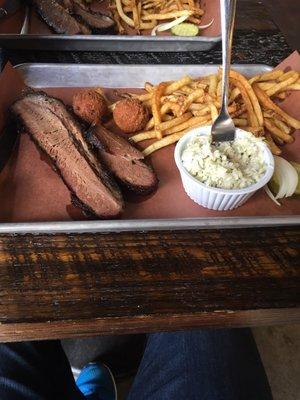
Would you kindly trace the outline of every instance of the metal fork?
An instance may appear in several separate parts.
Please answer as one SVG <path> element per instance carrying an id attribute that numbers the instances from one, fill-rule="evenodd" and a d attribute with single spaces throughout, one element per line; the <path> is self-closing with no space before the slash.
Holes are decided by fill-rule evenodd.
<path id="1" fill-rule="evenodd" d="M 228 100 L 229 76 L 231 61 L 232 40 L 236 6 L 236 0 L 220 0 L 221 18 L 222 44 L 222 104 L 219 116 L 217 118 L 214 122 L 211 129 L 212 141 L 214 143 L 218 142 L 231 141 L 235 140 L 235 125 L 228 112 Z"/>

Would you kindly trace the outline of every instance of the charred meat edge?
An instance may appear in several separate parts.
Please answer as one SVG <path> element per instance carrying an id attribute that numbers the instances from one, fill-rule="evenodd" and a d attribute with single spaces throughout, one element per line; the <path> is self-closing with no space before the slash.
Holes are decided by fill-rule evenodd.
<path id="1" fill-rule="evenodd" d="M 115 24 L 114 20 L 109 16 L 101 13 L 99 12 L 95 12 L 90 9 L 85 7 L 80 3 L 77 1 L 72 0 L 73 6 L 73 10 L 72 12 L 79 17 L 81 21 L 89 26 L 95 32 L 107 29 L 112 28 Z"/>
<path id="2" fill-rule="evenodd" d="M 101 162 L 105 164 L 105 162 L 101 156 L 104 152 L 112 154 L 108 146 L 105 146 L 101 139 L 97 134 L 97 129 L 103 129 L 111 135 L 113 139 L 119 141 L 119 143 L 126 142 L 126 145 L 130 146 L 139 157 L 126 160 L 129 162 L 134 162 L 142 168 L 147 168 L 149 172 L 153 174 L 153 185 L 147 186 L 138 185 L 134 185 L 123 178 L 120 178 L 116 172 L 111 171 L 119 184 L 135 194 L 146 195 L 152 193 L 157 187 L 159 181 L 152 167 L 144 161 L 144 158 L 142 153 L 123 138 L 117 134 L 113 133 L 106 128 L 102 126 L 97 126 L 92 130 L 88 130 L 86 133 L 86 138 L 88 142 L 98 150 L 98 157 Z M 110 168 L 108 164 L 106 168 Z"/>
<path id="3" fill-rule="evenodd" d="M 82 202 L 78 197 L 74 191 L 72 187 L 70 187 L 66 181 L 65 181 L 61 172 L 56 166 L 55 161 L 48 153 L 48 152 L 41 147 L 37 139 L 31 134 L 29 126 L 28 128 L 22 119 L 21 115 L 16 114 L 13 109 L 14 104 L 28 96 L 28 92 L 15 101 L 11 107 L 10 111 L 17 121 L 20 127 L 24 128 L 29 134 L 31 138 L 39 150 L 48 156 L 52 160 L 52 165 L 55 170 L 60 176 L 64 183 L 68 188 L 71 194 L 71 198 L 72 202 L 75 206 L 79 206 L 85 212 L 90 215 L 95 215 L 101 218 L 101 215 L 97 214 L 90 206 Z M 86 156 L 86 154 L 83 150 L 81 145 L 75 140 L 73 135 L 60 118 L 50 109 L 49 110 L 55 117 L 59 119 L 67 131 L 76 148 L 79 152 L 85 159 L 91 167 L 94 172 L 103 183 L 104 185 L 108 185 L 108 189 L 113 189 L 113 194 L 117 193 L 119 195 L 117 199 L 121 204 L 121 208 L 123 209 L 124 204 L 122 196 L 120 191 L 116 184 L 105 170 L 102 171 L 104 175 L 99 175 L 99 171 L 94 168 L 90 163 Z M 102 216 L 102 218 L 117 218 L 120 214 L 111 216 Z M 38 92 L 39 95 L 43 95 L 49 97 L 44 93 Z M 59 101 L 62 106 L 64 106 L 63 102 Z"/>
<path id="4" fill-rule="evenodd" d="M 69 13 L 65 6 L 60 4 L 54 0 L 29 0 L 33 4 L 42 18 L 56 33 L 63 34 L 90 34 L 91 30 L 84 24 L 80 22 Z"/>

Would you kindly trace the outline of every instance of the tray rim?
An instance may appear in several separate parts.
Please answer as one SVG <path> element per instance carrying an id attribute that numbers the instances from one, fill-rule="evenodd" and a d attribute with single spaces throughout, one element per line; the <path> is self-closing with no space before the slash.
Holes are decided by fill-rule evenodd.
<path id="1" fill-rule="evenodd" d="M 105 233 L 128 232 L 165 231 L 188 230 L 225 229 L 232 229 L 285 226 L 296 226 L 300 225 L 300 215 L 292 216 L 284 216 L 274 217 L 270 216 L 254 217 L 219 217 L 197 218 L 158 219 L 141 219 L 119 220 L 103 220 L 81 221 L 34 222 L 10 223 L 0 223 L 0 234 L 40 234 L 71 233 Z"/>
<path id="2" fill-rule="evenodd" d="M 283 215 L 279 216 L 215 217 L 180 218 L 156 219 L 98 220 L 76 221 L 34 222 L 8 222 L 0 223 L 0 234 L 36 234 L 75 233 L 96 233 L 152 231 L 173 230 L 221 229 L 251 228 L 258 227 L 295 226 L 300 225 L 300 215 Z M 14 66 L 15 69 L 20 70 L 34 66 L 38 66 L 67 67 L 74 64 L 70 63 L 24 63 Z M 177 64 L 128 64 L 126 68 L 143 66 L 148 68 L 169 66 L 168 67 L 181 67 Z M 121 67 L 119 64 L 75 64 L 78 67 L 85 67 L 94 68 L 101 65 L 107 68 Z M 240 67 L 247 66 L 254 66 L 271 67 L 265 64 L 234 64 Z M 217 64 L 201 64 L 201 67 L 210 66 L 217 66 Z M 195 63 L 190 65 L 195 67 Z M 188 63 L 185 67 L 189 67 Z"/>
<path id="3" fill-rule="evenodd" d="M 213 36 L 201 36 L 191 37 L 159 36 L 150 36 L 128 35 L 125 36 L 121 35 L 62 35 L 56 34 L 50 35 L 28 34 L 23 35 L 14 33 L 10 34 L 2 33 L 0 35 L 0 39 L 8 40 L 12 39 L 25 40 L 52 40 L 67 41 L 78 40 L 83 42 L 92 40 L 99 41 L 123 41 L 146 42 L 150 41 L 157 42 L 184 42 L 182 43 L 191 42 L 217 42 L 221 41 L 221 35 Z"/>

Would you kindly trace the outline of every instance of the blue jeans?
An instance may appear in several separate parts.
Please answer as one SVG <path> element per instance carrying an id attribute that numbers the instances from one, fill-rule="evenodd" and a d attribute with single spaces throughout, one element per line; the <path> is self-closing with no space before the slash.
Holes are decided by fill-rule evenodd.
<path id="1" fill-rule="evenodd" d="M 249 329 L 231 329 L 229 330 L 204 330 L 169 333 L 161 333 L 149 335 L 144 355 L 132 388 L 127 400 L 266 400 L 272 399 L 266 376 L 253 338 Z M 0 400 L 84 400 L 83 396 L 76 386 L 66 357 L 58 341 L 0 344 Z"/>

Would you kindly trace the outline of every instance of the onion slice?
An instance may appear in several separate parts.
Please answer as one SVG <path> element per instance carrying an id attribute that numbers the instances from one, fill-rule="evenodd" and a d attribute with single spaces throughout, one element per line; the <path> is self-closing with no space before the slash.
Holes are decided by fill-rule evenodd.
<path id="1" fill-rule="evenodd" d="M 266 186 L 265 184 L 264 189 L 266 193 L 270 198 L 276 205 L 281 206 L 281 204 L 276 199 L 271 191 L 267 185 Z"/>
<path id="2" fill-rule="evenodd" d="M 274 155 L 274 161 L 275 167 L 273 176 L 270 182 L 265 186 L 265 190 L 269 197 L 278 205 L 281 205 L 277 200 L 285 197 L 289 197 L 293 195 L 297 188 L 299 178 L 297 171 L 292 164 L 283 158 L 278 156 Z M 276 189 L 273 186 L 273 191 L 277 189 L 277 193 L 273 193 L 271 189 L 271 184 L 272 180 Z"/>
<path id="3" fill-rule="evenodd" d="M 156 26 L 152 29 L 151 36 L 156 36 L 156 33 L 159 32 L 165 31 L 170 29 L 177 25 L 178 25 L 186 20 L 190 15 L 188 14 L 186 15 L 184 15 L 170 22 L 160 24 Z M 197 29 L 205 29 L 209 27 L 213 24 L 214 20 L 214 17 L 208 24 L 202 25 L 195 25 L 199 28 Z"/>
<path id="4" fill-rule="evenodd" d="M 190 15 L 188 14 L 175 19 L 175 20 L 172 21 L 167 23 L 163 23 L 158 25 L 153 28 L 151 34 L 152 36 L 156 36 L 156 33 L 171 29 L 172 28 L 177 25 L 178 25 L 186 20 Z M 214 20 L 214 17 L 208 24 L 202 25 L 196 25 L 200 30 L 203 29 L 205 29 L 209 27 L 213 24 Z"/>
<path id="5" fill-rule="evenodd" d="M 151 34 L 152 36 L 156 36 L 156 32 L 161 32 L 167 30 L 168 30 L 181 23 L 185 21 L 190 15 L 188 14 L 186 15 L 184 15 L 170 22 L 164 23 L 158 25 L 153 28 Z"/>
<path id="6" fill-rule="evenodd" d="M 198 25 L 196 26 L 200 29 L 205 29 L 209 27 L 213 24 L 214 20 L 214 17 L 208 24 L 204 25 Z"/>
<path id="7" fill-rule="evenodd" d="M 289 197 L 293 195 L 297 187 L 298 183 L 298 176 L 297 172 L 293 166 L 289 162 L 283 158 L 278 156 L 274 156 L 275 163 L 275 167 L 274 174 L 276 180 L 276 177 L 279 185 L 279 189 L 278 192 L 275 196 L 276 200 L 284 197 Z"/>

